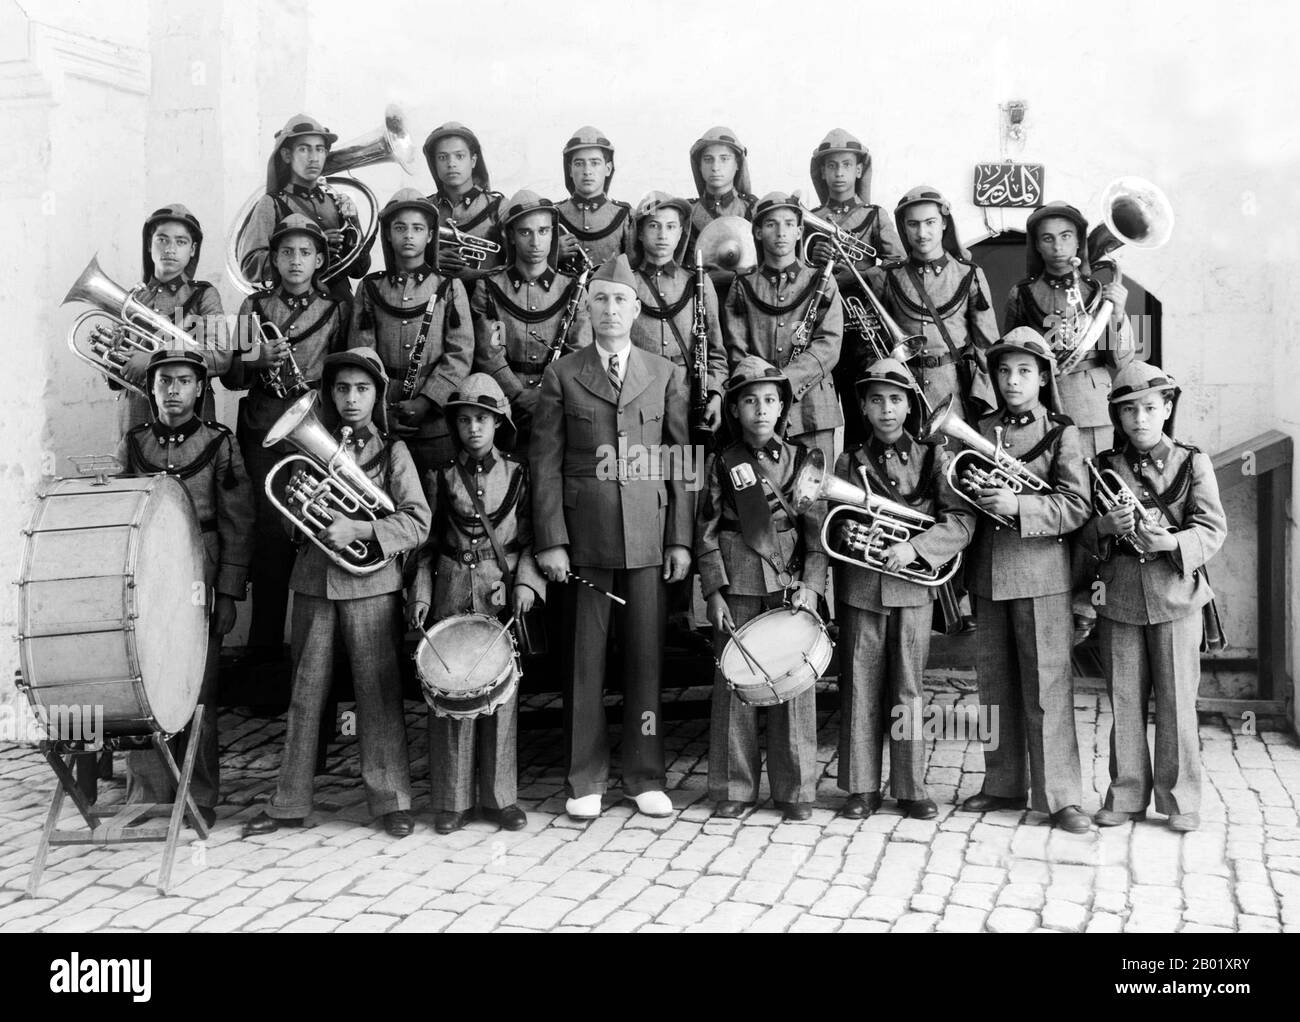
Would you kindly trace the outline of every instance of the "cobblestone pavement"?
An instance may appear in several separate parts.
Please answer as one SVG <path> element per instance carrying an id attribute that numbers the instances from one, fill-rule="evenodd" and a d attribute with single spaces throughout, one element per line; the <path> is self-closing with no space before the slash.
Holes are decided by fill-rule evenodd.
<path id="1" fill-rule="evenodd" d="M 611 791 L 602 819 L 581 825 L 564 816 L 559 731 L 524 731 L 521 736 L 521 802 L 530 814 L 526 831 L 506 834 L 479 822 L 452 836 L 435 835 L 429 815 L 423 707 L 407 703 L 418 811 L 416 834 L 399 842 L 368 820 L 360 788 L 355 741 L 332 746 L 329 777 L 319 778 L 316 826 L 242 841 L 239 828 L 273 790 L 284 723 L 226 712 L 221 719 L 226 803 L 210 840 L 181 849 L 169 897 L 153 888 L 162 845 L 54 848 L 37 899 L 21 896 L 53 786 L 53 774 L 34 751 L 20 746 L 0 746 L 0 932 L 31 931 L 499 931 L 841 931 L 1300 931 L 1300 747 L 1287 733 L 1234 734 L 1220 717 L 1201 726 L 1207 784 L 1202 830 L 1181 836 L 1153 821 L 1075 836 L 1053 831 L 1040 814 L 1007 812 L 978 816 L 953 812 L 956 802 L 979 789 L 983 762 L 976 743 L 939 742 L 931 753 L 928 783 L 942 810 L 936 821 L 904 820 L 891 806 L 865 822 L 835 817 L 843 796 L 835 784 L 838 714 L 821 714 L 819 737 L 822 776 L 811 822 L 783 823 L 768 802 L 738 821 L 711 820 L 706 788 L 707 719 L 671 721 L 666 736 L 675 819 L 645 819 Z M 1081 689 L 1074 700 L 1085 772 L 1085 811 L 1096 811 L 1106 784 L 1110 707 L 1103 690 Z M 927 692 L 934 705 L 972 705 L 961 671 L 931 673 Z M 104 803 L 122 797 L 120 780 L 100 789 Z M 690 689 L 680 699 L 707 699 L 707 690 Z"/>

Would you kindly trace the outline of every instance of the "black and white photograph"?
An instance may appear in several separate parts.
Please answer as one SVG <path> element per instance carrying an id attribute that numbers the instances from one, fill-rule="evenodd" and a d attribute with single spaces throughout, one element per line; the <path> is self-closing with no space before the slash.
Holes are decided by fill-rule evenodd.
<path id="1" fill-rule="evenodd" d="M 529 4 L 515 0 L 0 0 L 5 401 L 0 402 L 0 552 L 10 580 L 0 600 L 0 933 L 102 937 L 94 946 L 40 937 L 32 989 L 142 1000 L 193 934 L 342 934 L 1082 934 L 1091 993 L 1122 1000 L 1188 996 L 1227 1010 L 1281 978 L 1254 944 L 1215 937 L 1300 932 L 1300 717 L 1296 705 L 1295 437 L 1300 429 L 1300 122 L 1293 99 L 1300 10 L 1286 3 L 891 3 L 842 0 Z M 971 968 L 994 975 L 1002 958 L 988 942 L 962 938 Z M 403 941 L 364 939 L 375 960 Z"/>

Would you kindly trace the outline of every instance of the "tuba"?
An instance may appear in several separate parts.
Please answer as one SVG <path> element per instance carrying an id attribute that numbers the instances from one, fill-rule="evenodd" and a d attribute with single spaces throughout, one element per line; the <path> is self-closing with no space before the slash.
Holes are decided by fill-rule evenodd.
<path id="1" fill-rule="evenodd" d="M 143 389 L 127 380 L 123 374 L 127 361 L 135 354 L 149 354 L 166 347 L 189 349 L 195 347 L 194 339 L 171 320 L 146 306 L 136 297 L 141 287 L 125 289 L 108 277 L 99 266 L 96 254 L 73 285 L 61 303 L 82 302 L 96 307 L 80 314 L 69 327 L 66 340 L 72 353 L 121 387 L 147 397 Z"/>
<path id="2" fill-rule="evenodd" d="M 1093 503 L 1096 511 L 1100 516 L 1118 508 L 1125 507 L 1132 508 L 1136 521 L 1144 522 L 1149 528 L 1160 529 L 1162 524 L 1158 515 L 1145 507 L 1118 473 L 1110 469 L 1099 469 L 1092 459 L 1084 459 L 1093 483 Z M 1116 537 L 1119 542 L 1144 559 L 1152 557 L 1139 549 L 1135 530 Z"/>
<path id="3" fill-rule="evenodd" d="M 979 485 L 1005 487 L 1018 494 L 1027 490 L 1033 493 L 1042 493 L 1051 489 L 1050 485 L 1002 449 L 1002 426 L 995 427 L 995 440 L 990 442 L 954 413 L 954 396 L 949 395 L 923 424 L 917 439 L 921 443 L 936 443 L 943 437 L 952 438 L 964 446 L 949 462 L 946 472 L 947 481 L 958 496 L 1003 526 L 1013 527 L 1015 522 L 1009 517 L 984 510 L 967 491 L 961 477 L 968 468 L 975 472 Z"/>
<path id="4" fill-rule="evenodd" d="M 342 551 L 331 551 L 317 536 L 340 515 L 356 520 L 375 520 L 396 510 L 391 498 L 368 477 L 344 444 L 334 439 L 315 412 L 319 394 L 313 390 L 303 395 L 274 423 L 262 445 L 268 448 L 286 440 L 303 453 L 287 456 L 275 464 L 265 480 L 265 491 L 270 503 L 333 561 L 351 574 L 362 576 L 382 570 L 393 558 L 384 556 L 376 542 L 356 540 Z"/>
<path id="5" fill-rule="evenodd" d="M 695 257 L 698 263 L 710 268 L 738 274 L 747 272 L 757 266 L 758 262 L 752 223 L 740 216 L 723 216 L 712 221 L 698 235 L 695 246 Z"/>
<path id="6" fill-rule="evenodd" d="M 1110 255 L 1117 283 L 1122 278 L 1117 259 L 1110 254 L 1125 244 L 1139 248 L 1154 249 L 1163 246 L 1170 238 L 1174 224 L 1174 212 L 1166 196 L 1156 185 L 1142 178 L 1129 176 L 1113 180 L 1103 192 L 1101 204 L 1104 222 L 1091 232 L 1088 239 L 1090 262 L 1094 263 Z M 1098 300 L 1095 306 L 1077 314 L 1072 327 L 1069 348 L 1058 357 L 1058 375 L 1065 375 L 1073 371 L 1096 346 L 1107 329 L 1113 310 L 1111 302 Z M 1076 258 L 1074 272 L 1077 288 L 1079 280 Z"/>
<path id="7" fill-rule="evenodd" d="M 830 558 L 928 587 L 941 586 L 955 575 L 961 564 L 960 553 L 942 566 L 932 568 L 918 561 L 897 572 L 885 569 L 883 551 L 887 545 L 911 541 L 936 523 L 932 516 L 873 493 L 866 472 L 861 470 L 862 488 L 844 481 L 826 471 L 824 452 L 812 448 L 794 481 L 792 506 L 801 515 L 817 500 L 838 501 L 828 512 L 821 530 L 821 543 Z M 840 536 L 833 541 L 832 536 L 837 530 Z"/>
<path id="8" fill-rule="evenodd" d="M 362 230 L 344 221 L 345 252 L 319 277 L 324 283 L 343 275 L 372 246 L 378 231 L 380 206 L 374 192 L 360 180 L 341 173 L 384 162 L 396 162 L 408 175 L 414 172 L 416 150 L 408 130 L 406 115 L 398 104 L 388 104 L 382 126 L 330 151 L 326 159 L 320 181 L 322 189 L 340 204 L 342 193 L 353 192 L 367 210 Z M 241 267 L 239 244 L 253 210 L 266 193 L 264 189 L 257 189 L 242 204 L 233 221 L 226 250 L 226 270 L 234 285 L 246 295 L 258 290 L 259 284 L 246 278 Z"/>

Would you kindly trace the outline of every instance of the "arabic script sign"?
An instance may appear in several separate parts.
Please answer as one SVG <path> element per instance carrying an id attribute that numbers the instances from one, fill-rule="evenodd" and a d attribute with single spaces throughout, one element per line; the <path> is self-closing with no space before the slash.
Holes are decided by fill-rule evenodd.
<path id="1" fill-rule="evenodd" d="M 1044 164 L 991 163 L 987 164 L 977 164 L 975 168 L 973 201 L 975 205 L 989 207 L 1037 207 L 1043 204 Z"/>

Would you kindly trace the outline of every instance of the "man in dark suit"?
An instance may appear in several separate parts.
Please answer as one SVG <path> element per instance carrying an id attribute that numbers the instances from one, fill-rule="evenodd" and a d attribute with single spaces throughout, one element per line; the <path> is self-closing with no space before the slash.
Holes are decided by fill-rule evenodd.
<path id="1" fill-rule="evenodd" d="M 571 571 L 627 600 L 618 621 L 623 647 L 625 689 L 622 746 L 623 789 L 644 814 L 666 817 L 673 809 L 666 792 L 660 704 L 660 678 L 666 614 L 666 584 L 684 579 L 689 567 L 693 504 L 678 460 L 664 461 L 664 444 L 682 452 L 688 442 L 688 397 L 682 368 L 659 356 L 633 347 L 629 333 L 642 307 L 626 257 L 620 254 L 608 260 L 591 280 L 587 300 L 595 343 L 556 361 L 544 372 L 529 456 L 534 480 L 535 547 L 538 566 L 549 581 L 565 582 Z M 566 594 L 565 719 L 569 816 L 583 820 L 599 816 L 609 773 L 609 745 L 605 727 L 603 695 L 611 601 L 591 588 L 575 584 Z"/>

